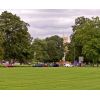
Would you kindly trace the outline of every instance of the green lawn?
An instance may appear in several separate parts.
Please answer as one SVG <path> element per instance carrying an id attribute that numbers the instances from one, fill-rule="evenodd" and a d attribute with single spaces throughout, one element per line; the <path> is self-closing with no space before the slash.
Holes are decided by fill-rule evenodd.
<path id="1" fill-rule="evenodd" d="M 17 67 L 13 68 L 0 68 L 0 90 L 18 90 L 90 90 L 94 89 L 96 90 L 100 89 L 100 68 L 96 67 L 97 68 L 89 67 L 85 68 L 85 67 L 68 68 L 62 67 L 55 68 L 45 67 L 39 68 L 27 67 L 23 68 L 25 67 Z"/>

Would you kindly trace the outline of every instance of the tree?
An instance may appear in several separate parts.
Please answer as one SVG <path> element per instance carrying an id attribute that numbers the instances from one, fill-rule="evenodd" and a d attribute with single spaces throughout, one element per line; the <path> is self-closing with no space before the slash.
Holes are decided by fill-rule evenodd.
<path id="1" fill-rule="evenodd" d="M 52 36 L 50 37 L 49 37 L 45 39 L 35 39 L 32 44 L 32 48 L 33 52 L 32 54 L 34 54 L 33 57 L 36 61 L 43 62 L 54 62 L 58 61 L 62 59 L 64 50 L 63 45 L 63 39 L 58 36 Z"/>
<path id="2" fill-rule="evenodd" d="M 94 66 L 94 63 L 97 63 L 98 64 L 100 57 L 100 39 L 98 39 L 98 40 L 94 38 L 95 39 L 92 39 L 84 45 L 82 51 L 86 58 L 90 60 L 91 61 L 92 60 Z M 91 58 L 92 58 L 92 59 L 91 60 Z"/>
<path id="3" fill-rule="evenodd" d="M 63 43 L 63 39 L 56 35 L 54 36 L 52 36 L 48 38 L 46 38 L 47 44 L 47 51 L 49 56 L 49 60 L 50 62 L 54 62 L 62 60 L 62 58 L 64 55 L 64 50 Z"/>
<path id="4" fill-rule="evenodd" d="M 32 51 L 33 57 L 35 59 L 32 59 L 38 62 L 47 62 L 49 58 L 47 51 L 47 44 L 45 40 L 37 39 L 35 39 L 32 44 L 32 49 L 33 53 Z"/>
<path id="5" fill-rule="evenodd" d="M 92 17 L 91 19 L 83 17 L 78 17 L 75 21 L 75 25 L 73 27 L 73 35 L 71 37 L 71 47 L 74 48 L 75 48 L 75 54 L 76 54 L 75 58 L 78 59 L 79 56 L 84 56 L 85 58 L 85 60 L 94 62 L 97 61 L 95 62 L 99 61 L 100 57 L 100 44 L 99 46 L 100 42 L 100 21 L 99 17 L 95 17 L 95 18 Z"/>
<path id="6" fill-rule="evenodd" d="M 30 25 L 26 23 L 20 19 L 21 18 L 16 15 L 13 15 L 13 14 L 6 11 L 4 11 L 0 16 L 0 32 L 3 33 L 4 37 L 3 47 L 4 49 L 4 58 L 5 60 L 9 60 L 9 63 L 12 59 L 13 61 L 16 60 L 20 62 L 20 63 L 24 63 L 28 61 L 26 60 L 29 60 L 31 56 L 30 57 L 31 52 L 30 51 L 31 45 L 31 41 L 32 39 L 28 31 L 28 28 L 26 28 Z"/>

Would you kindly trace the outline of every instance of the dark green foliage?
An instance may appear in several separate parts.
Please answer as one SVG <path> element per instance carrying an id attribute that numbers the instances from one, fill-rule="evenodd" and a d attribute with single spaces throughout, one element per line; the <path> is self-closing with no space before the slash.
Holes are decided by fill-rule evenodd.
<path id="1" fill-rule="evenodd" d="M 63 39 L 58 36 L 53 36 L 48 38 L 47 38 L 43 40 L 37 39 L 34 40 L 32 45 L 34 60 L 41 62 L 55 62 L 61 60 L 63 56 Z"/>
<path id="2" fill-rule="evenodd" d="M 56 62 L 54 61 L 60 61 L 62 59 L 64 51 L 63 44 L 63 39 L 58 36 L 53 36 L 49 38 L 46 38 L 47 44 L 48 45 L 47 50 L 49 57 L 50 58 L 49 61 L 54 62 L 52 61 Z"/>
<path id="3" fill-rule="evenodd" d="M 32 51 L 33 57 L 35 59 L 32 59 L 38 62 L 48 62 L 46 61 L 50 58 L 49 57 L 47 53 L 47 44 L 45 40 L 37 39 L 35 39 L 32 44 L 32 49 L 33 53 Z"/>
<path id="4" fill-rule="evenodd" d="M 28 28 L 27 28 L 29 25 L 20 19 L 21 18 L 17 16 L 12 14 L 13 13 L 10 13 L 6 11 L 4 11 L 0 16 L 0 32 L 3 34 L 4 38 L 3 36 L 4 40 L 3 44 L 4 54 L 4 59 L 7 60 L 11 61 L 12 60 L 16 60 L 20 62 L 20 63 L 24 63 L 25 62 L 29 59 L 30 59 L 30 55 L 31 41 L 31 37 L 28 31 Z"/>
<path id="5" fill-rule="evenodd" d="M 79 56 L 84 56 L 85 60 L 90 61 L 94 62 L 92 63 L 98 63 L 96 62 L 100 61 L 100 21 L 99 17 L 91 18 L 91 19 L 83 17 L 78 17 L 75 21 L 75 25 L 73 27 L 73 35 L 71 37 L 71 48 L 74 48 L 75 48 L 75 56 L 76 54 L 75 58 L 78 59 Z M 73 53 L 73 50 L 71 49 L 72 51 Z"/>

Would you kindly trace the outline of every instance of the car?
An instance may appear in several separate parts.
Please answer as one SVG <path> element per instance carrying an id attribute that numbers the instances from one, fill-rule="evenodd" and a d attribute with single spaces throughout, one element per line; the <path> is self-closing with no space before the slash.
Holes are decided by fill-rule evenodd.
<path id="1" fill-rule="evenodd" d="M 53 66 L 51 67 L 59 67 L 59 64 L 55 63 L 51 65 Z"/>
<path id="2" fill-rule="evenodd" d="M 40 64 L 34 64 L 33 68 L 34 67 L 42 67 L 44 65 Z"/>
<path id="3" fill-rule="evenodd" d="M 38 64 L 33 64 L 33 67 L 44 67 L 46 66 L 42 63 L 36 63 Z"/>
<path id="4" fill-rule="evenodd" d="M 71 64 L 66 63 L 66 64 L 63 65 L 66 67 L 73 67 L 73 65 Z"/>

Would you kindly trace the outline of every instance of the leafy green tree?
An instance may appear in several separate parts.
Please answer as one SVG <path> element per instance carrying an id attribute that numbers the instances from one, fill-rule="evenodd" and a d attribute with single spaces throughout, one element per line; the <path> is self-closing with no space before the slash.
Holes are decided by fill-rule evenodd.
<path id="1" fill-rule="evenodd" d="M 49 58 L 47 51 L 47 44 L 45 40 L 37 39 L 35 39 L 32 44 L 32 48 L 33 54 L 32 52 L 33 56 L 34 59 L 32 59 L 38 62 L 47 62 Z"/>
<path id="2" fill-rule="evenodd" d="M 100 21 L 99 17 L 95 17 L 95 18 L 92 17 L 91 19 L 83 17 L 78 17 L 75 21 L 75 25 L 73 27 L 73 35 L 71 37 L 71 44 L 72 48 L 75 48 L 75 59 L 78 59 L 79 56 L 84 56 L 87 61 L 90 61 L 95 62 L 99 61 L 100 57 L 100 51 L 99 53 L 100 49 L 100 44 L 99 46 L 100 42 Z"/>
<path id="3" fill-rule="evenodd" d="M 3 47 L 4 49 L 4 59 L 11 61 L 11 60 L 15 61 L 14 60 L 20 61 L 18 62 L 23 63 L 27 62 L 27 60 L 29 60 L 31 56 L 30 57 L 31 52 L 30 51 L 31 45 L 31 41 L 32 39 L 28 31 L 28 28 L 27 28 L 29 25 L 20 19 L 21 18 L 16 15 L 13 15 L 13 14 L 6 11 L 4 11 L 0 16 L 0 32 L 3 33 L 4 37 Z"/>
<path id="4" fill-rule="evenodd" d="M 62 59 L 64 50 L 63 47 L 63 39 L 58 36 L 52 36 L 50 37 L 49 37 L 45 39 L 35 39 L 32 44 L 32 48 L 33 52 L 32 54 L 35 54 L 33 56 L 34 60 L 41 62 L 54 62 L 58 61 Z"/>
<path id="5" fill-rule="evenodd" d="M 63 39 L 60 37 L 56 35 L 54 36 L 52 36 L 48 38 L 46 38 L 47 44 L 47 51 L 49 56 L 49 60 L 50 62 L 54 62 L 62 60 L 62 58 L 64 55 L 64 50 L 63 43 Z"/>

